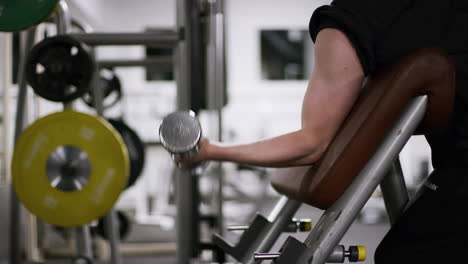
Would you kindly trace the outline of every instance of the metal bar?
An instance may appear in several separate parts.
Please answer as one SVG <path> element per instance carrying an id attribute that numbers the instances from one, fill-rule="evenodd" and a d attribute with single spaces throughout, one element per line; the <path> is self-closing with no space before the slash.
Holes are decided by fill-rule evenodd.
<path id="1" fill-rule="evenodd" d="M 191 79 L 190 67 L 189 66 L 191 59 L 190 53 L 192 52 L 190 48 L 188 43 L 189 39 L 186 37 L 178 42 L 175 52 L 175 64 L 174 71 L 176 79 L 177 87 L 177 110 L 190 110 L 190 91 L 189 86 Z M 185 14 L 187 9 L 185 0 L 177 0 L 176 5 L 177 28 L 185 30 L 183 31 L 183 35 L 187 35 L 188 30 L 186 28 L 186 24 L 190 23 L 188 22 Z"/>
<path id="2" fill-rule="evenodd" d="M 11 183 L 10 170 L 10 149 L 11 144 L 10 121 L 10 88 L 12 84 L 12 42 L 13 38 L 11 33 L 0 33 L 1 44 L 0 57 L 4 58 L 4 62 L 0 65 L 1 71 L 0 75 L 2 94 L 3 111 L 2 126 L 3 138 L 2 142 L 3 144 L 2 149 L 3 153 L 2 157 L 2 168 L 0 178 L 0 211 L 7 212 L 9 211 L 9 187 Z M 5 235 L 0 238 L 0 263 L 9 261 L 10 253 L 10 240 L 8 230 L 10 230 L 10 219 L 6 217 L 0 220 L 0 233 Z"/>
<path id="3" fill-rule="evenodd" d="M 0 57 L 4 58 L 4 63 L 1 65 L 2 69 L 2 77 L 1 75 L 3 94 L 2 100 L 3 106 L 3 116 L 1 120 L 2 123 L 3 141 L 2 169 L 0 177 L 0 186 L 3 184 L 7 184 L 11 183 L 10 164 L 11 153 L 10 152 L 11 141 L 10 122 L 10 88 L 12 84 L 11 75 L 12 77 L 12 43 L 13 39 L 11 33 L 2 33 L 2 49 L 1 51 L 2 53 Z"/>
<path id="4" fill-rule="evenodd" d="M 217 85 L 217 74 L 220 74 L 217 70 L 217 54 L 216 45 L 217 41 L 216 37 L 217 33 L 216 22 L 216 4 L 217 0 L 209 0 L 208 2 L 210 15 L 209 18 L 208 36 L 207 55 L 207 61 L 208 59 L 207 68 L 207 91 L 206 95 L 207 105 L 208 109 L 212 110 L 216 109 L 216 99 L 217 91 L 216 93 Z"/>
<path id="5" fill-rule="evenodd" d="M 286 196 L 281 196 L 281 197 L 275 205 L 275 206 L 272 210 L 267 218 L 268 221 L 273 222 L 277 219 L 279 215 L 283 210 L 286 204 L 289 200 Z"/>
<path id="6" fill-rule="evenodd" d="M 406 186 L 399 158 L 394 163 L 389 171 L 380 184 L 381 189 L 383 196 L 385 205 L 390 221 L 391 225 L 394 225 L 396 221 L 401 214 L 405 208 L 409 201 L 409 197 Z"/>
<path id="7" fill-rule="evenodd" d="M 178 41 L 175 52 L 175 73 L 177 85 L 177 110 L 188 110 L 192 108 L 191 93 L 199 84 L 195 71 L 201 71 L 200 67 L 195 67 L 197 57 L 195 56 L 197 52 L 193 29 L 194 23 L 191 18 L 199 15 L 193 5 L 198 5 L 197 1 L 191 0 L 177 0 L 176 5 L 177 28 L 182 29 L 184 38 Z M 188 264 L 197 251 L 199 241 L 194 242 L 198 237 L 198 201 L 193 199 L 197 194 L 198 190 L 197 181 L 189 170 L 182 170 L 176 169 L 176 190 L 177 212 L 176 228 L 177 236 L 177 264 Z"/>
<path id="8" fill-rule="evenodd" d="M 69 33 L 71 30 L 71 18 L 68 6 L 66 2 L 62 0 L 59 3 L 56 13 L 55 19 L 56 21 L 57 30 L 57 34 L 63 35 Z"/>
<path id="9" fill-rule="evenodd" d="M 191 185 L 190 174 L 186 171 L 176 169 L 175 173 L 176 193 L 177 214 L 176 223 L 176 248 L 177 264 L 186 264 L 190 263 L 191 255 L 190 248 L 192 239 L 191 224 L 192 208 L 190 199 L 192 190 Z M 175 74 L 177 86 L 177 110 L 186 110 L 190 109 L 190 92 L 188 88 L 190 73 L 187 66 L 190 59 L 188 55 L 190 51 L 186 47 L 186 40 L 184 39 L 178 43 L 175 55 L 176 59 L 175 70 Z M 184 0 L 177 0 L 176 5 L 177 15 L 177 28 L 185 28 L 186 21 L 185 14 L 186 5 Z M 186 209 L 182 207 L 187 206 Z"/>
<path id="10" fill-rule="evenodd" d="M 122 260 L 121 255 L 119 250 L 120 246 L 119 235 L 119 230 L 117 225 L 117 221 L 116 213 L 114 209 L 112 209 L 104 218 L 106 231 L 109 236 L 110 250 L 111 255 L 110 262 L 108 263 L 115 264 L 121 264 Z"/>
<path id="11" fill-rule="evenodd" d="M 192 219 L 190 232 L 192 233 L 191 238 L 189 250 L 192 258 L 197 258 L 201 250 L 201 245 L 200 222 L 200 213 L 199 209 L 201 200 L 200 196 L 199 185 L 199 178 L 202 176 L 192 171 L 188 178 L 192 181 L 190 185 L 192 190 L 191 193 L 191 200 L 189 205 L 192 207 L 191 214 L 191 219 Z"/>
<path id="12" fill-rule="evenodd" d="M 192 256 L 192 249 L 194 245 L 192 245 L 193 237 L 193 212 L 194 208 L 192 198 L 193 189 L 192 188 L 192 181 L 190 173 L 186 170 L 177 170 L 176 173 L 177 217 L 176 222 L 177 242 L 177 264 L 189 264 Z"/>
<path id="13" fill-rule="evenodd" d="M 225 44 L 224 21 L 224 17 L 223 10 L 219 9 L 222 7 L 222 0 L 217 0 L 217 12 L 214 18 L 215 26 L 215 63 L 216 67 L 215 82 L 215 98 L 214 107 L 219 111 L 223 108 L 224 104 L 224 100 L 225 94 L 224 95 L 225 85 Z M 219 124 L 222 125 L 221 119 Z M 219 137 L 222 137 L 221 132 Z"/>
<path id="14" fill-rule="evenodd" d="M 101 68 L 126 67 L 145 67 L 149 66 L 156 67 L 166 70 L 171 70 L 174 66 L 174 56 L 160 56 L 162 57 L 148 58 L 143 59 L 125 60 L 101 60 L 97 62 L 98 66 Z"/>
<path id="15" fill-rule="evenodd" d="M 236 225 L 232 226 L 228 226 L 227 229 L 229 231 L 244 231 L 248 229 L 250 227 L 247 225 Z"/>
<path id="16" fill-rule="evenodd" d="M 119 250 L 120 244 L 120 237 L 119 230 L 117 224 L 117 219 L 116 214 L 114 209 L 111 209 L 108 214 L 104 218 L 104 227 L 109 237 L 110 249 L 111 256 L 110 261 L 111 264 L 122 264 L 122 258 Z M 103 97 L 104 99 L 103 91 L 100 85 L 100 75 L 99 68 L 97 66 L 93 76 L 92 87 L 92 91 L 94 99 L 94 106 L 96 110 L 98 116 L 104 117 Z M 94 51 L 92 56 L 95 56 Z"/>
<path id="17" fill-rule="evenodd" d="M 63 35 L 67 34 L 72 31 L 71 30 L 71 17 L 67 3 L 63 0 L 61 0 L 59 3 L 58 7 L 55 14 L 55 21 L 58 35 Z M 64 110 L 73 110 L 74 106 L 74 102 L 68 102 L 63 104 Z"/>
<path id="18" fill-rule="evenodd" d="M 36 30 L 35 26 L 24 32 L 21 33 L 21 39 L 24 39 L 24 46 L 20 47 L 21 52 L 19 64 L 18 77 L 18 89 L 15 131 L 15 142 L 17 141 L 23 130 L 27 122 L 26 118 L 27 108 L 27 85 L 25 76 L 26 60 L 29 49 L 33 48 Z M 15 191 L 14 189 L 12 184 L 10 193 L 11 197 L 10 204 L 10 221 L 11 225 L 10 232 L 10 263 L 12 264 L 21 263 L 22 243 L 22 235 L 23 233 L 21 227 L 22 218 L 21 213 L 21 206 Z"/>
<path id="19" fill-rule="evenodd" d="M 206 66 L 207 70 L 207 90 L 206 94 L 207 108 L 213 112 L 211 115 L 213 121 L 209 123 L 215 124 L 214 130 L 216 134 L 213 138 L 221 143 L 223 140 L 222 111 L 224 99 L 224 17 L 221 0 L 208 0 L 210 16 L 209 17 L 209 28 L 207 52 L 207 58 L 208 62 Z M 216 213 L 217 219 L 217 231 L 218 235 L 222 236 L 224 232 L 223 205 L 224 170 L 221 162 L 217 162 L 215 169 L 215 173 L 213 173 L 217 180 L 217 186 L 216 195 L 212 202 L 213 209 Z"/>
<path id="20" fill-rule="evenodd" d="M 189 172 L 175 169 L 176 197 L 177 210 L 176 227 L 176 255 L 178 264 L 189 264 L 191 257 L 192 226 L 192 212 L 193 208 L 191 199 L 192 193 L 190 174 Z M 190 72 L 188 66 L 190 59 L 189 55 L 191 50 L 186 47 L 188 46 L 185 39 L 178 43 L 175 53 L 175 66 L 174 70 L 177 86 L 177 110 L 186 110 L 190 109 L 190 91 L 188 87 L 190 82 Z M 186 20 L 185 13 L 186 5 L 185 0 L 177 0 L 176 4 L 177 16 L 177 28 L 185 28 Z"/>
<path id="21" fill-rule="evenodd" d="M 98 116 L 103 116 L 104 114 L 104 109 L 103 104 L 104 94 L 103 96 L 104 91 L 101 89 L 100 74 L 100 67 L 96 67 L 93 76 L 90 89 L 94 99 L 93 101 L 94 103 L 94 107 Z M 92 54 L 92 55 L 95 59 L 95 53 L 93 49 Z"/>
<path id="22" fill-rule="evenodd" d="M 93 257 L 92 248 L 90 241 L 91 241 L 91 236 L 89 226 L 85 225 L 85 226 L 76 227 L 74 231 L 75 231 L 76 243 L 76 254 L 81 257 L 86 257 L 90 259 L 94 258 Z"/>
<path id="23" fill-rule="evenodd" d="M 145 45 L 153 47 L 169 47 L 167 48 L 175 47 L 180 39 L 179 33 L 175 31 L 163 31 L 159 32 L 127 33 L 121 32 L 123 33 L 74 33 L 69 35 L 76 38 L 91 46 L 114 45 Z"/>
<path id="24" fill-rule="evenodd" d="M 225 61 L 224 52 L 224 16 L 223 11 L 221 8 L 221 4 L 222 0 L 217 0 L 218 9 L 215 18 L 215 27 L 216 31 L 215 40 L 216 65 L 217 69 L 215 77 L 216 92 L 215 95 L 215 104 L 218 120 L 217 119 L 218 129 L 218 141 L 223 142 L 223 117 L 224 87 L 225 84 L 224 79 L 224 65 Z M 223 202 L 224 198 L 223 194 L 224 180 L 225 175 L 221 161 L 218 164 L 218 179 L 217 202 L 218 228 L 217 230 L 221 236 L 224 232 L 224 225 Z"/>
<path id="25" fill-rule="evenodd" d="M 240 262 L 247 264 L 252 264 L 256 263 L 254 256 L 256 252 L 268 252 L 276 241 L 279 236 L 285 229 L 301 205 L 301 202 L 295 200 L 291 200 L 283 196 L 282 196 L 268 217 L 268 219 L 272 224 L 268 229 L 261 234 L 262 238 L 253 243 L 251 247 L 247 250 L 245 252 Z"/>
<path id="26" fill-rule="evenodd" d="M 254 256 L 255 261 L 272 260 L 278 259 L 277 258 L 281 255 L 278 253 L 255 253 Z"/>
<path id="27" fill-rule="evenodd" d="M 379 147 L 374 155 L 346 191 L 321 217 L 319 221 L 304 242 L 308 248 L 300 257 L 299 263 L 303 263 L 320 264 L 325 263 L 334 248 L 339 242 L 377 186 L 382 180 L 385 175 L 403 147 L 411 136 L 424 116 L 427 104 L 427 96 L 420 96 L 410 101 L 400 118 L 390 130 L 382 143 Z"/>
<path id="28" fill-rule="evenodd" d="M 39 249 L 38 238 L 38 229 L 37 223 L 38 225 L 37 218 L 32 214 L 27 212 L 26 217 L 27 224 L 26 233 L 26 238 L 25 244 L 26 248 L 25 253 L 26 251 L 25 257 L 27 262 L 38 263 L 43 262 L 43 259 L 41 253 Z"/>

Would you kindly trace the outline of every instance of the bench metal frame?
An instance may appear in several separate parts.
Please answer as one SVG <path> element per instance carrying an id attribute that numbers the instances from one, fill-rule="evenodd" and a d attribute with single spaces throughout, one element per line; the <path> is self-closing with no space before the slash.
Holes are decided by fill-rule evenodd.
<path id="1" fill-rule="evenodd" d="M 299 202 L 282 198 L 276 207 L 281 212 L 261 226 L 253 225 L 243 234 L 239 243 L 235 246 L 228 244 L 219 237 L 215 237 L 215 242 L 229 254 L 243 263 L 257 263 L 265 259 L 274 259 L 277 264 L 305 263 L 318 264 L 326 263 L 338 244 L 374 191 L 380 183 L 390 221 L 393 224 L 409 202 L 408 194 L 398 158 L 399 153 L 415 131 L 425 114 L 427 106 L 427 96 L 420 96 L 411 100 L 403 111 L 400 117 L 391 128 L 373 156 L 341 197 L 329 208 L 325 211 L 304 242 L 300 242 L 290 236 L 283 245 L 280 253 L 263 255 L 267 257 L 254 259 L 255 252 L 267 252 L 287 225 L 286 219 L 290 220 L 299 207 Z M 256 233 L 257 239 L 245 237 L 250 233 Z M 238 251 L 243 248 L 243 252 Z"/>

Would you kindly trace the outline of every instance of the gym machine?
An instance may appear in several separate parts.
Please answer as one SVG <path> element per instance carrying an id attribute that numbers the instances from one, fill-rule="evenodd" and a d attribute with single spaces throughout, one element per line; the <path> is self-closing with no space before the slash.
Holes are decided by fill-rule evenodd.
<path id="1" fill-rule="evenodd" d="M 73 46 L 71 55 L 83 60 L 78 62 L 89 67 L 83 67 L 90 71 L 80 77 L 87 78 L 70 86 L 62 94 L 65 98 L 50 97 L 47 89 L 41 90 L 41 79 L 28 79 L 36 93 L 52 101 L 63 102 L 65 110 L 72 110 L 74 106 L 72 101 L 84 94 L 86 89 L 81 89 L 81 83 L 88 83 L 90 78 L 95 87 L 91 93 L 97 114 L 102 117 L 104 109 L 102 104 L 103 91 L 97 88 L 97 70 L 91 71 L 93 67 L 146 65 L 150 64 L 174 66 L 177 72 L 177 91 L 178 109 L 201 109 L 204 105 L 203 101 L 208 101 L 209 108 L 216 111 L 215 116 L 219 122 L 218 135 L 221 140 L 221 108 L 223 104 L 218 100 L 224 100 L 224 25 L 221 0 L 201 2 L 192 0 L 178 0 L 177 5 L 177 28 L 173 31 L 169 31 L 141 33 L 98 33 L 92 32 L 74 33 L 70 32 L 72 22 L 65 1 L 47 1 L 27 9 L 37 13 L 28 14 L 29 20 L 12 28 L 1 28 L 5 31 L 15 31 L 30 27 L 24 37 L 25 46 L 21 50 L 22 54 L 19 75 L 19 89 L 15 138 L 18 139 L 26 124 L 25 117 L 27 111 L 26 96 L 26 76 L 39 69 L 32 67 L 28 68 L 27 55 L 31 51 L 38 56 L 29 57 L 41 59 L 41 48 L 52 44 Z M 202 248 L 214 249 L 214 246 L 200 243 L 198 222 L 206 218 L 199 215 L 197 199 L 191 200 L 198 195 L 198 183 L 194 177 L 191 181 L 186 181 L 187 177 L 179 176 L 177 180 L 177 200 L 180 210 L 178 216 L 178 240 L 177 251 L 179 263 L 188 263 L 189 259 L 196 257 Z M 102 45 L 147 45 L 174 48 L 175 58 L 166 57 L 140 61 L 125 60 L 105 61 L 90 64 L 88 60 L 93 60 L 92 53 L 89 48 Z M 21 258 L 21 220 L 20 205 L 14 192 L 12 192 L 11 209 L 12 228 L 10 234 L 11 246 L 10 263 L 19 263 Z M 34 47 L 35 24 L 48 19 L 49 15 L 54 12 L 58 35 L 54 38 L 48 38 Z M 78 255 L 91 259 L 89 228 L 85 226 L 77 229 L 77 239 Z M 118 253 L 118 233 L 114 221 L 112 210 L 107 218 L 112 252 L 111 263 L 120 263 L 120 257 Z M 218 231 L 222 231 L 222 212 L 221 203 L 218 203 L 215 215 Z M 0 19 L 7 19 L 5 25 L 9 25 L 17 12 L 4 12 Z M 207 86 L 216 97 L 196 99 Z M 204 25 L 210 28 L 208 47 L 204 43 L 205 39 L 202 34 Z M 206 71 L 206 52 L 209 62 L 215 67 Z M 205 24 L 204 19 L 208 17 L 209 22 Z M 41 64 L 41 60 L 30 64 Z M 223 195 L 219 187 L 219 195 Z M 193 239 L 187 240 L 187 235 Z M 189 216 L 185 212 L 192 212 Z M 15 8 L 21 8 L 20 4 Z M 59 82 L 57 86 L 64 84 Z M 212 77 L 209 81 L 205 80 Z"/>
<path id="2" fill-rule="evenodd" d="M 26 77 L 36 93 L 51 101 L 64 102 L 64 110 L 73 110 L 73 103 L 70 102 L 82 95 L 91 81 L 91 77 L 93 74 L 94 67 L 89 54 L 81 44 L 65 36 L 70 31 L 71 25 L 71 19 L 69 14 L 68 7 L 63 0 L 57 3 L 56 13 L 57 37 L 46 39 L 33 48 L 35 32 L 35 27 L 29 30 L 26 43 L 20 63 L 19 84 L 20 90 L 18 98 L 16 135 L 17 140 L 24 129 L 24 115 L 26 107 L 25 99 L 26 89 Z M 79 77 L 73 84 L 66 89 L 64 89 L 69 80 L 60 79 L 60 74 L 66 73 L 63 68 L 53 68 L 45 71 L 46 75 L 56 82 L 50 83 L 44 83 L 43 75 L 36 74 L 38 64 L 51 67 L 61 62 L 41 61 L 50 50 L 52 45 L 57 45 L 58 49 L 64 47 L 72 50 L 71 56 L 70 60 L 75 64 L 70 65 L 72 72 L 78 63 L 78 67 L 85 65 L 84 69 L 89 71 Z M 20 208 L 18 200 L 14 197 L 12 200 L 12 219 L 11 250 L 11 263 L 19 263 L 21 245 L 19 232 L 20 228 Z M 92 258 L 92 253 L 89 228 L 86 224 L 75 229 L 77 256 L 76 261 L 81 261 L 85 260 L 90 262 Z M 115 233 L 113 226 L 114 224 L 112 209 L 108 217 L 109 225 L 113 230 L 108 232 L 111 234 Z M 114 248 L 112 256 L 113 263 L 121 263 Z M 63 179 L 57 178 L 59 180 L 57 188 L 60 188 L 68 184 Z M 66 147 L 65 153 L 77 152 Z M 43 122 L 49 118 L 53 120 L 52 115 L 40 120 Z M 68 165 L 59 163 L 54 162 L 59 167 Z M 67 220 L 58 224 L 68 225 Z M 49 59 L 60 59 L 56 57 L 45 57 Z M 94 119 L 88 124 L 93 127 Z M 117 240 L 111 238 L 111 245 Z M 19 149 L 16 155 L 22 156 Z M 70 78 L 68 74 L 64 78 Z M 66 52 L 61 54 L 67 56 Z M 71 122 L 68 126 L 73 126 Z M 15 191 L 11 194 L 15 196 Z M 34 123 L 38 126 L 39 122 Z M 24 55 L 29 52 L 28 56 Z M 55 171 L 52 167 L 50 170 Z M 45 87 L 50 85 L 53 87 Z M 48 217 L 43 216 L 43 219 Z"/>
<path id="3" fill-rule="evenodd" d="M 219 236 L 214 236 L 214 242 L 230 255 L 242 263 L 257 263 L 267 260 L 277 263 L 343 263 L 346 259 L 353 262 L 366 260 L 366 251 L 364 246 L 351 246 L 347 251 L 343 245 L 338 244 L 376 188 L 380 185 L 391 224 L 393 224 L 410 202 L 398 158 L 399 153 L 411 136 L 415 133 L 430 133 L 446 126 L 451 115 L 455 85 L 455 72 L 453 64 L 447 55 L 435 49 L 422 49 L 402 58 L 391 67 L 371 78 L 341 128 L 323 156 L 312 166 L 300 167 L 283 170 L 272 177 L 272 185 L 284 197 L 280 200 L 268 219 L 257 216 L 249 227 L 239 227 L 245 230 L 237 245 L 232 245 Z M 267 253 L 281 232 L 287 230 L 288 221 L 294 214 L 302 202 L 325 210 L 318 222 L 303 242 L 289 236 L 282 246 L 280 252 Z M 169 114 L 163 122 L 160 129 L 161 137 L 167 139 L 166 148 L 175 155 L 176 160 L 179 154 L 172 144 L 186 144 L 185 140 L 189 135 L 200 135 L 199 128 L 193 125 L 194 121 L 186 121 L 195 118 L 184 112 Z M 173 128 L 169 139 L 168 127 Z M 192 134 L 187 131 L 198 132 Z M 189 153 L 194 151 L 185 149 Z"/>
<path id="4" fill-rule="evenodd" d="M 45 39 L 33 48 L 36 29 L 34 25 L 27 31 L 25 45 L 21 50 L 20 64 L 18 73 L 19 87 L 15 138 L 17 143 L 12 167 L 16 191 L 11 191 L 10 263 L 21 263 L 22 234 L 21 229 L 21 209 L 16 193 L 31 211 L 50 223 L 60 226 L 75 226 L 75 230 L 77 258 L 73 261 L 91 263 L 93 258 L 89 228 L 86 224 L 108 210 L 121 192 L 120 186 L 127 183 L 128 155 L 121 138 L 98 118 L 74 112 L 73 100 L 83 95 L 89 85 L 94 74 L 94 66 L 93 59 L 85 46 L 75 40 L 67 36 L 71 28 L 71 21 L 67 4 L 63 1 L 47 1 L 46 4 L 54 6 L 57 31 L 57 36 Z M 57 102 L 63 102 L 65 111 L 47 116 L 36 121 L 23 132 L 25 125 L 27 79 L 36 93 L 49 100 Z M 34 186 L 35 177 L 28 180 L 22 178 L 42 171 L 28 171 L 29 165 L 21 165 L 23 161 L 32 163 L 32 168 L 40 168 L 41 150 L 62 141 L 59 147 L 52 151 L 47 161 L 47 174 L 54 188 L 61 190 L 66 193 L 55 193 L 51 186 L 44 187 L 44 204 L 39 204 L 41 195 L 33 191 L 44 183 L 38 180 Z M 119 162 L 122 166 L 110 163 L 96 163 L 96 157 L 86 157 L 86 153 L 96 155 L 96 151 L 89 142 L 82 142 L 80 138 L 63 135 L 65 127 L 81 131 L 81 137 L 90 141 L 100 137 L 106 138 L 108 145 L 100 154 L 114 157 L 106 162 Z M 111 245 L 111 263 L 121 263 L 117 248 L 117 240 L 118 232 L 115 225 L 113 209 L 105 218 L 107 231 Z M 93 186 L 99 188 L 94 202 L 79 208 L 73 208 L 72 196 L 81 201 L 85 202 L 90 199 L 78 199 L 80 195 L 85 197 L 92 196 Z M 78 212 L 67 216 L 56 216 L 54 210 L 61 211 L 65 207 Z M 10 2 L 6 14 L 16 14 L 14 8 L 24 7 L 25 2 L 16 6 Z M 38 12 L 33 4 L 29 3 L 32 11 Z M 31 181 L 32 191 L 24 181 Z M 83 184 L 87 184 L 87 191 L 81 191 Z M 91 167 L 96 176 L 87 181 L 92 174 Z M 105 141 L 93 143 L 98 147 Z M 69 65 L 62 66 L 64 58 Z M 29 146 L 32 140 L 38 146 Z M 70 142 L 74 142 L 81 147 L 76 147 Z M 83 127 L 76 124 L 86 125 L 86 132 Z M 112 151 L 106 154 L 105 149 Z M 65 160 L 60 159 L 65 154 Z M 101 92 L 96 88 L 95 93 Z M 36 4 L 40 8 L 42 4 Z M 67 132 L 72 135 L 73 131 Z"/>

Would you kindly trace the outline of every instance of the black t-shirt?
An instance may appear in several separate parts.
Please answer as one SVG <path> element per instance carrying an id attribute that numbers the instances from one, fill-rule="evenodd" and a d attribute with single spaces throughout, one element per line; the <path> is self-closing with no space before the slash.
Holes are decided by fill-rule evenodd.
<path id="1" fill-rule="evenodd" d="M 436 134 L 426 135 L 432 150 L 433 164 L 435 168 L 443 164 L 445 160 L 455 158 L 468 161 L 468 0 L 335 0 L 329 5 L 319 7 L 314 13 L 310 21 L 309 29 L 311 36 L 314 41 L 319 31 L 324 28 L 336 28 L 344 32 L 353 44 L 357 52 L 366 75 L 370 75 L 399 58 L 419 48 L 441 48 L 452 58 L 456 65 L 457 85 L 454 114 L 448 128 Z"/>

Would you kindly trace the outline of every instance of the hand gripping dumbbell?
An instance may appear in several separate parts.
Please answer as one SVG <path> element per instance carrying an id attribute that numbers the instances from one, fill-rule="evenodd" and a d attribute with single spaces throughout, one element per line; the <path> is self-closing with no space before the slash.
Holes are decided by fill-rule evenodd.
<path id="1" fill-rule="evenodd" d="M 177 111 L 166 116 L 163 120 L 159 128 L 159 134 L 161 143 L 165 149 L 171 153 L 172 157 L 176 162 L 181 159 L 185 159 L 190 158 L 197 154 L 200 148 L 200 141 L 202 137 L 202 131 L 201 126 L 198 120 L 195 116 L 195 113 L 191 111 Z M 196 173 L 202 172 L 199 169 L 203 169 L 205 162 L 194 168 Z"/>

